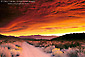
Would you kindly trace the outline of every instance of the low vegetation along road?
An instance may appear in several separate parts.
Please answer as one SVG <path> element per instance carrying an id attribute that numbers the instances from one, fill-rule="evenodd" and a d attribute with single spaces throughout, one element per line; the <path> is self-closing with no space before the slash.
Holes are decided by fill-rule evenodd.
<path id="1" fill-rule="evenodd" d="M 22 45 L 22 55 L 21 53 L 20 57 L 50 57 L 52 55 L 48 54 L 47 54 L 41 50 L 33 46 L 28 44 L 29 43 L 23 42 Z"/>

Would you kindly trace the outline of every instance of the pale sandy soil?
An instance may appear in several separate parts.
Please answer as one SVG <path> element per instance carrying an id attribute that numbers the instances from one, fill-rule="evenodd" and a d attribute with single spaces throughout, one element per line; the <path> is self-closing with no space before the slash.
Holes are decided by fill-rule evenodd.
<path id="1" fill-rule="evenodd" d="M 29 43 L 23 42 L 22 47 L 22 52 L 20 56 L 18 57 L 51 57 L 51 54 L 48 54 L 37 48 L 33 46 L 28 44 Z"/>

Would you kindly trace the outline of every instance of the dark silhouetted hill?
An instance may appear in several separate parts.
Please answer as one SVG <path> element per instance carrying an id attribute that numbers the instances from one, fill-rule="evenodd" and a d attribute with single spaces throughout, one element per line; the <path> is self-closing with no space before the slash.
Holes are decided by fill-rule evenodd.
<path id="1" fill-rule="evenodd" d="M 85 40 L 85 33 L 70 33 L 72 34 L 68 34 L 55 38 L 51 39 L 53 40 Z"/>
<path id="2" fill-rule="evenodd" d="M 1 35 L 0 33 L 0 40 L 4 39 L 5 40 L 26 40 L 37 41 L 42 41 L 40 40 L 45 41 L 47 39 L 28 39 L 22 38 L 22 39 L 18 37 L 13 36 L 9 36 Z"/>
<path id="3" fill-rule="evenodd" d="M 12 40 L 14 39 L 17 40 L 21 40 L 17 37 L 12 36 L 8 36 L 2 35 L 0 33 L 0 40 L 5 39 L 10 40 L 8 39 Z"/>

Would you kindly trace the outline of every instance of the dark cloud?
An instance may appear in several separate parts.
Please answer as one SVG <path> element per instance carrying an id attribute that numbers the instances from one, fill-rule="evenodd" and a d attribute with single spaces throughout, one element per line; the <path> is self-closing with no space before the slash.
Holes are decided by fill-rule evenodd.
<path id="1" fill-rule="evenodd" d="M 44 29 L 51 30 L 56 28 L 46 28 Z"/>
<path id="2" fill-rule="evenodd" d="M 77 27 L 70 27 L 73 28 L 79 28 Z"/>
<path id="3" fill-rule="evenodd" d="M 28 28 L 26 27 L 21 27 L 23 28 L 19 28 L 11 30 L 12 31 L 17 31 L 22 30 Z"/>
<path id="4" fill-rule="evenodd" d="M 83 13 L 76 13 L 80 15 L 85 15 L 85 12 L 81 12 Z"/>
<path id="5" fill-rule="evenodd" d="M 53 27 L 49 28 L 44 28 L 48 30 L 59 29 L 63 29 L 74 28 L 80 28 L 78 27 Z M 82 27 L 84 27 L 83 25 Z"/>
<path id="6" fill-rule="evenodd" d="M 64 27 L 54 27 L 50 28 L 44 28 L 49 30 L 58 29 L 67 29 Z"/>
<path id="7" fill-rule="evenodd" d="M 85 3 L 85 1 L 80 2 L 83 3 Z"/>
<path id="8" fill-rule="evenodd" d="M 80 10 L 85 9 L 85 8 L 76 8 L 74 9 L 69 9 L 72 11 L 76 10 Z"/>
<path id="9" fill-rule="evenodd" d="M 85 27 L 85 26 L 81 26 L 84 27 Z"/>
<path id="10" fill-rule="evenodd" d="M 77 18 L 81 18 L 83 17 L 73 16 L 69 16 L 67 17 Z"/>
<path id="11" fill-rule="evenodd" d="M 0 32 L 9 32 L 18 31 L 29 28 L 27 26 L 23 26 L 19 27 L 20 26 L 15 26 L 7 30 L 1 31 Z"/>

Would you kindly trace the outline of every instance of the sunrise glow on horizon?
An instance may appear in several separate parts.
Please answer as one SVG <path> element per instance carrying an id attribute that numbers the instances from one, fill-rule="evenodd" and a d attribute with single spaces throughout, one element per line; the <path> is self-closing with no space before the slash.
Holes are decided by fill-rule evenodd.
<path id="1" fill-rule="evenodd" d="M 18 37 L 21 36 L 26 36 L 37 35 L 48 36 L 62 36 L 67 34 L 78 33 L 85 33 L 85 31 L 80 31 L 82 32 L 72 32 L 68 33 L 56 34 L 23 34 L 19 35 L 9 34 L 3 34 L 1 35 L 12 36 Z"/>

